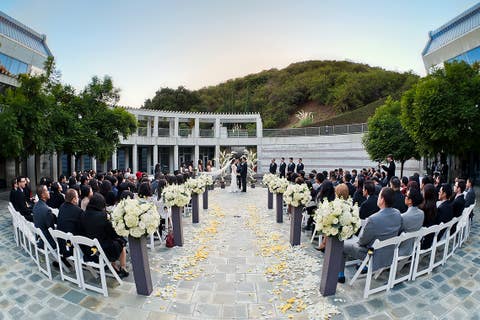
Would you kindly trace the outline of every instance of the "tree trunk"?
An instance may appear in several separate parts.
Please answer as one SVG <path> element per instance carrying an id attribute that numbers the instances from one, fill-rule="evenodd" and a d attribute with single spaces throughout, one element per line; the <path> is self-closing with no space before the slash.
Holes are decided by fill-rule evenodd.
<path id="1" fill-rule="evenodd" d="M 34 176 L 32 180 L 35 181 L 35 186 L 39 183 L 40 177 L 40 171 L 41 173 L 40 166 L 41 166 L 40 159 L 41 155 L 39 154 L 35 154 L 35 178 Z"/>
<path id="2" fill-rule="evenodd" d="M 404 165 L 406 161 L 407 160 L 401 160 L 401 167 L 400 180 L 402 179 L 403 175 Z"/>

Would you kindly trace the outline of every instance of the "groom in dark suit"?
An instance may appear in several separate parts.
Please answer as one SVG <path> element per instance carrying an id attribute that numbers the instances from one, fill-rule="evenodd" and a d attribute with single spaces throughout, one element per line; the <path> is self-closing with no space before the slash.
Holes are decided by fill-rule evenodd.
<path id="1" fill-rule="evenodd" d="M 246 158 L 242 156 L 241 161 L 241 162 L 238 167 L 237 172 L 240 173 L 241 189 L 242 189 L 241 192 L 246 192 L 247 176 L 248 169 L 247 164 Z"/>

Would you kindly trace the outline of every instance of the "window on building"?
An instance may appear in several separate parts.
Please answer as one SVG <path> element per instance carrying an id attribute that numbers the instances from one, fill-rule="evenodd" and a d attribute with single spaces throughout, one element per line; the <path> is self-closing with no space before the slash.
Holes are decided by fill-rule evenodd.
<path id="1" fill-rule="evenodd" d="M 2 53 L 0 53 L 0 73 L 9 74 L 15 76 L 24 73 L 26 73 L 28 69 L 28 65 L 25 63 Z"/>

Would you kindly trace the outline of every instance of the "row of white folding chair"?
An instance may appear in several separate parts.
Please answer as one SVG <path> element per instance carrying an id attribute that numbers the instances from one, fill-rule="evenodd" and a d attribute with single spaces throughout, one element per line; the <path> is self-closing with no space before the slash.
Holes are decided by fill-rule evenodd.
<path id="1" fill-rule="evenodd" d="M 454 224 L 458 222 L 457 217 L 446 224 L 435 225 L 428 228 L 423 228 L 418 231 L 409 233 L 403 233 L 399 236 L 382 241 L 376 240 L 353 277 L 350 282 L 350 286 L 356 281 L 364 267 L 368 267 L 367 275 L 364 292 L 365 299 L 371 294 L 385 290 L 388 291 L 395 285 L 404 281 L 415 280 L 416 277 L 426 273 L 431 273 L 434 267 L 445 263 L 447 257 L 448 245 L 447 239 L 451 239 L 449 231 Z M 390 246 L 394 246 L 392 262 L 388 267 L 376 270 L 375 279 L 385 269 L 389 269 L 389 275 L 387 283 L 371 290 L 371 281 L 373 273 L 374 251 Z M 399 256 L 399 249 L 404 242 L 410 241 L 414 240 L 410 255 Z M 434 235 L 434 239 L 431 247 L 425 249 L 421 249 L 421 239 L 430 234 Z M 426 269 L 419 270 L 422 255 L 430 253 L 430 255 Z M 408 263 L 410 263 L 409 272 L 405 276 L 397 277 L 397 273 Z M 440 246 L 444 246 L 441 261 L 435 262 L 435 258 L 437 250 Z M 446 236 L 439 241 L 437 240 L 438 236 L 443 230 Z"/>
<path id="2" fill-rule="evenodd" d="M 60 239 L 64 241 L 67 249 L 72 251 L 72 256 L 66 258 L 73 262 L 75 267 L 75 278 L 67 275 L 61 272 L 61 276 L 62 280 L 66 280 L 76 284 L 81 288 L 90 290 L 101 293 L 107 297 L 108 295 L 108 289 L 106 281 L 107 274 L 105 269 L 108 268 L 111 274 L 121 285 L 122 281 L 108 259 L 97 239 L 92 239 L 82 236 L 75 236 L 70 233 L 66 233 L 58 230 L 54 230 L 50 228 L 49 230 L 57 245 L 57 252 L 58 256 L 62 256 L 60 248 L 61 243 Z M 87 269 L 96 279 L 98 274 L 100 275 L 100 287 L 89 283 L 86 281 L 84 273 L 84 268 Z M 92 256 L 98 257 L 98 262 L 85 259 L 85 253 L 81 250 L 81 246 L 87 247 L 92 252 Z"/>

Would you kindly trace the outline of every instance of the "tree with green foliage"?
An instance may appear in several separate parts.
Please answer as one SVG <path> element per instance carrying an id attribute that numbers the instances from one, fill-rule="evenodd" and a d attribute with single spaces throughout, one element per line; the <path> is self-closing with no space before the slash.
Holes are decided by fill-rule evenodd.
<path id="1" fill-rule="evenodd" d="M 478 65 L 471 66 L 464 62 L 445 63 L 445 69 L 440 69 L 422 79 L 402 96 L 402 107 L 401 121 L 404 128 L 411 137 L 420 153 L 425 156 L 440 153 L 445 153 L 449 155 L 462 155 L 471 150 L 478 150 L 480 138 L 480 78 Z"/>
<path id="2" fill-rule="evenodd" d="M 402 126 L 400 121 L 401 109 L 401 103 L 389 97 L 384 104 L 376 109 L 375 113 L 368 121 L 368 132 L 362 137 L 362 142 L 365 147 L 368 154 L 373 161 L 381 161 L 385 159 L 388 154 L 392 154 L 396 160 L 401 162 L 400 176 L 403 176 L 404 163 L 411 158 L 419 159 L 420 157 L 414 142 Z"/>

